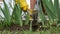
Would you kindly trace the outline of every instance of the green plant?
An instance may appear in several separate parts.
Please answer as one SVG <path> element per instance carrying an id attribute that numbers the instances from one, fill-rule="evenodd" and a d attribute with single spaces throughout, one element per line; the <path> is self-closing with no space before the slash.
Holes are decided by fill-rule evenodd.
<path id="1" fill-rule="evenodd" d="M 3 0 L 4 6 L 3 10 L 0 6 L 1 11 L 2 11 L 5 17 L 4 20 L 5 25 L 6 25 L 10 26 L 11 22 L 11 19 L 9 9 L 7 5 L 4 0 Z"/>
<path id="2" fill-rule="evenodd" d="M 60 11 L 59 4 L 59 0 L 54 0 L 54 5 L 52 1 L 53 0 L 41 0 L 41 1 L 43 4 L 45 11 L 47 14 L 49 20 L 48 20 L 50 24 L 53 23 L 53 24 L 56 23 L 56 24 L 60 23 L 60 14 L 59 16 Z M 42 10 L 43 10 L 40 4 L 40 9 L 41 7 L 40 12 L 40 17 L 44 25 L 44 22 L 46 22 L 46 16 L 45 18 L 46 14 L 45 16 L 43 12 Z"/>
<path id="3" fill-rule="evenodd" d="M 44 27 L 45 26 L 45 24 L 50 23 L 47 25 L 48 26 L 49 24 L 53 23 L 53 24 L 55 23 L 57 24 L 60 23 L 60 16 L 59 13 L 60 13 L 59 2 L 58 2 L 59 0 L 54 0 L 54 4 L 52 3 L 52 0 L 41 0 L 43 4 L 44 8 L 46 12 L 49 20 L 46 20 L 46 17 L 45 17 L 46 15 L 43 13 L 42 4 L 41 3 L 39 8 L 40 8 L 40 11 L 39 11 L 39 16 Z M 5 26 L 11 26 L 12 22 L 13 24 L 20 25 L 20 26 L 23 26 L 23 20 L 22 20 L 22 9 L 20 8 L 20 4 L 16 4 L 14 6 L 12 15 L 10 15 L 10 11 L 9 11 L 8 5 L 6 4 L 6 2 L 3 0 L 3 3 L 4 3 L 4 8 L 2 8 L 0 7 L 0 9 L 3 12 L 5 18 L 4 18 L 3 24 L 2 23 L 0 23 L 0 29 L 2 27 L 5 25 Z M 32 32 L 32 22 L 30 23 L 30 30 L 29 31 L 22 31 L 22 34 L 34 34 L 34 33 L 36 34 L 35 32 Z M 28 13 L 27 14 L 25 13 L 26 16 L 25 25 L 29 23 L 29 14 Z M 39 33 L 41 33 L 41 34 L 47 34 L 47 32 L 49 32 L 48 34 L 51 34 L 51 32 L 49 30 L 47 31 L 44 30 L 39 32 Z M 50 26 L 51 31 L 53 30 L 54 31 L 56 30 L 53 27 L 51 27 L 51 25 Z M 3 31 L 2 33 L 5 34 L 7 32 Z M 17 34 L 18 32 L 15 32 L 14 34 Z M 56 31 L 59 29 L 57 28 Z M 9 33 L 10 34 L 10 32 Z M 0 21 L 1 22 L 1 21 Z M 48 22 L 47 21 L 48 21 Z M 46 23 L 47 22 L 47 23 Z M 54 29 L 54 30 L 53 29 Z"/>
<path id="4" fill-rule="evenodd" d="M 21 27 L 23 23 L 22 22 L 22 12 L 18 4 L 17 3 L 14 7 L 12 17 L 13 20 L 15 20 L 15 23 L 21 25 Z"/>
<path id="5" fill-rule="evenodd" d="M 4 6 L 4 8 L 1 8 L 0 6 L 0 10 L 3 12 L 4 16 L 4 23 L 6 26 L 10 26 L 12 23 L 13 22 L 15 24 L 17 24 L 21 26 L 23 25 L 22 18 L 22 9 L 20 8 L 20 4 L 19 3 L 14 5 L 14 8 L 12 7 L 10 3 L 9 3 L 13 10 L 13 12 L 11 16 L 10 13 L 8 6 L 4 0 L 3 0 Z M 29 20 L 29 15 L 28 17 L 29 14 L 27 12 L 25 24 L 28 24 Z"/>

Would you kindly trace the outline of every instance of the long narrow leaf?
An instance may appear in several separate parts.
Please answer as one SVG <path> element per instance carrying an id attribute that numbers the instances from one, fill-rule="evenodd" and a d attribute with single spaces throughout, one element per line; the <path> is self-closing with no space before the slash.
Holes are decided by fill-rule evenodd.
<path id="1" fill-rule="evenodd" d="M 20 24 L 22 27 L 22 15 L 21 14 L 22 12 L 19 6 L 16 4 L 14 7 L 14 8 L 12 16 L 14 19 L 16 23 L 16 24 Z"/>
<path id="2" fill-rule="evenodd" d="M 1 10 L 3 13 L 5 17 L 5 23 L 8 23 L 5 25 L 9 24 L 8 25 L 12 24 L 10 22 L 11 19 L 9 9 L 7 5 L 4 0 L 3 0 L 4 6 L 3 10 L 1 7 Z"/>

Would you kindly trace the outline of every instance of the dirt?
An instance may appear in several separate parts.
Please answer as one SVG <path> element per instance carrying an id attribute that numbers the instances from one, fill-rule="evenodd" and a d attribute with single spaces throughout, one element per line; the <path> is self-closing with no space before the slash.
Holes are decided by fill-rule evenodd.
<path id="1" fill-rule="evenodd" d="M 27 25 L 23 25 L 22 27 L 18 25 L 14 24 L 10 25 L 12 26 L 6 27 L 5 26 L 1 29 L 0 30 L 1 31 L 6 30 L 4 29 L 11 31 L 16 31 L 16 30 L 20 31 L 25 30 L 29 30 L 30 29 L 30 25 L 29 24 Z M 45 29 L 49 29 L 49 27 L 43 27 L 42 28 L 42 23 L 37 23 L 39 24 L 35 25 L 37 21 L 33 21 L 32 24 L 32 30 L 34 31 L 38 30 L 36 29 L 43 30 L 45 28 Z M 52 25 L 52 26 L 56 26 L 54 25 L 56 24 Z M 41 27 L 40 28 L 40 26 L 41 26 Z"/>

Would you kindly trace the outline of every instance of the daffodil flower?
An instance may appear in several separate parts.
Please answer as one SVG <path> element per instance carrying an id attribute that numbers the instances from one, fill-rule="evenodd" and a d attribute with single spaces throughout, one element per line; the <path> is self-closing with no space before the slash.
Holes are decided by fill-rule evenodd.
<path id="1" fill-rule="evenodd" d="M 27 0 L 16 0 L 15 4 L 16 2 L 16 4 L 20 3 L 20 8 L 21 6 L 22 10 L 27 11 L 28 7 L 28 5 L 26 1 Z"/>

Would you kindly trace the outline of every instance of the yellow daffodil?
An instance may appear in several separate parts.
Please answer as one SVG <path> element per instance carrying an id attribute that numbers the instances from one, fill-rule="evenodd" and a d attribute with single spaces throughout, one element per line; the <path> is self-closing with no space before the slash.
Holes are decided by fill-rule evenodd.
<path id="1" fill-rule="evenodd" d="M 28 5 L 26 1 L 27 0 L 16 0 L 16 4 L 20 3 L 20 8 L 21 6 L 22 10 L 27 11 L 28 7 Z"/>

